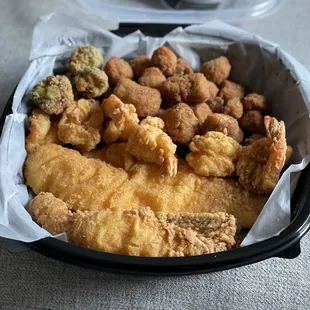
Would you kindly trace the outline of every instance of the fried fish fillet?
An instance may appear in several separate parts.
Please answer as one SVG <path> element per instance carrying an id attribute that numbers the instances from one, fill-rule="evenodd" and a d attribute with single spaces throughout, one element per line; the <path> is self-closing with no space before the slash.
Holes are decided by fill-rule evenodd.
<path id="1" fill-rule="evenodd" d="M 94 211 L 109 208 L 113 210 L 128 210 L 148 206 L 155 212 L 173 213 L 182 212 L 191 212 L 195 213 L 206 212 L 224 212 L 234 215 L 242 227 L 248 228 L 252 226 L 264 205 L 267 199 L 266 197 L 249 193 L 245 190 L 234 179 L 197 176 L 185 163 L 179 162 L 178 171 L 176 177 L 162 175 L 157 165 L 141 163 L 137 164 L 128 172 L 114 167 L 104 162 L 82 156 L 79 152 L 64 148 L 58 145 L 48 144 L 39 147 L 29 155 L 26 161 L 24 174 L 26 182 L 33 190 L 37 194 L 41 192 L 50 192 L 67 203 L 69 209 Z"/>
<path id="2" fill-rule="evenodd" d="M 69 242 L 80 246 L 111 253 L 138 256 L 165 257 L 199 255 L 229 250 L 235 243 L 235 237 L 237 230 L 236 220 L 233 216 L 222 212 L 211 214 L 207 213 L 195 214 L 188 213 L 172 214 L 155 213 L 148 207 L 126 211 L 115 211 L 107 210 L 71 213 L 64 202 L 49 193 L 40 193 L 30 204 L 29 211 L 36 222 L 51 232 L 57 227 L 67 233 Z"/>

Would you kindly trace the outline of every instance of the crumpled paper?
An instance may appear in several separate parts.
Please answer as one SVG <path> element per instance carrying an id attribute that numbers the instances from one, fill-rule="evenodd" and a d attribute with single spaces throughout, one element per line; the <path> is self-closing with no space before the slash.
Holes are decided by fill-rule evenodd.
<path id="1" fill-rule="evenodd" d="M 25 145 L 25 135 L 30 108 L 29 103 L 29 92 L 35 84 L 47 76 L 53 74 L 54 69 L 64 68 L 71 52 L 79 45 L 91 44 L 100 48 L 106 61 L 113 56 L 131 58 L 141 54 L 151 55 L 156 48 L 165 44 L 190 63 L 194 70 L 199 71 L 201 63 L 221 55 L 226 55 L 232 63 L 231 79 L 247 87 L 252 91 L 264 94 L 273 103 L 273 114 L 276 118 L 284 120 L 286 125 L 288 143 L 294 147 L 293 164 L 284 173 L 256 222 L 241 245 L 248 245 L 278 234 L 290 224 L 290 198 L 295 188 L 301 170 L 305 168 L 310 160 L 310 121 L 309 116 L 310 102 L 310 74 L 301 64 L 275 44 L 239 29 L 217 21 L 209 22 L 205 24 L 190 26 L 184 29 L 178 28 L 161 38 L 147 37 L 138 31 L 122 38 L 87 22 L 62 14 L 56 13 L 42 17 L 34 30 L 29 67 L 20 82 L 14 95 L 12 113 L 6 117 L 0 143 L 0 236 L 27 242 L 34 241 L 51 235 L 32 221 L 25 208 L 31 196 L 23 182 L 23 166 L 26 156 Z"/>

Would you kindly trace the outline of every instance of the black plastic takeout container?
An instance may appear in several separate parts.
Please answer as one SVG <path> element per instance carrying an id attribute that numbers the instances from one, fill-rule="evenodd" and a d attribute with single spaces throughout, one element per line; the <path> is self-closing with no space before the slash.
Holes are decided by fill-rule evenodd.
<path id="1" fill-rule="evenodd" d="M 257 262 L 271 257 L 288 258 L 296 258 L 300 253 L 300 240 L 310 229 L 310 164 L 308 167 L 302 171 L 296 188 L 291 201 L 291 222 L 289 226 L 278 235 L 269 239 L 252 245 L 223 252 L 212 254 L 188 257 L 162 258 L 138 257 L 110 254 L 79 247 L 53 238 L 47 238 L 27 244 L 33 249 L 38 252 L 51 258 L 84 267 L 93 269 L 131 274 L 166 276 L 177 275 L 188 275 L 192 274 L 213 272 L 242 266 Z M 1 134 L 6 116 L 11 113 L 13 98 L 13 93 L 5 108 L 0 121 L 0 134 Z M 159 35 L 154 26 L 155 34 Z M 122 34 L 122 29 L 117 34 Z"/>

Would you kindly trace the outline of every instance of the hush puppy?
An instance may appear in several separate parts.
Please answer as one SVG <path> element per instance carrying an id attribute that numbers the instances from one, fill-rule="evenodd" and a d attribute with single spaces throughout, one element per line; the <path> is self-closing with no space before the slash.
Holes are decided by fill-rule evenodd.
<path id="1" fill-rule="evenodd" d="M 201 68 L 201 72 L 204 74 L 207 79 L 213 82 L 218 85 L 219 85 L 227 79 L 230 73 L 231 67 L 230 63 L 227 57 L 221 56 L 221 57 L 211 60 L 202 64 Z"/>
<path id="2" fill-rule="evenodd" d="M 180 103 L 170 108 L 163 113 L 162 118 L 165 123 L 165 129 L 168 134 L 174 142 L 178 142 L 181 144 L 189 144 L 191 140 L 195 135 L 199 133 L 200 128 L 198 119 L 195 115 L 193 111 L 186 103 Z"/>
<path id="3" fill-rule="evenodd" d="M 218 97 L 215 97 L 207 102 L 207 103 L 212 111 L 212 112 L 217 113 L 221 113 L 229 115 L 237 119 L 241 118 L 243 114 L 243 106 L 239 98 L 236 97 L 225 102 L 222 98 Z"/>
<path id="4" fill-rule="evenodd" d="M 194 73 L 192 69 L 185 59 L 182 58 L 178 58 L 176 68 L 175 75 L 180 76 L 187 74 L 189 74 Z"/>
<path id="5" fill-rule="evenodd" d="M 166 77 L 171 76 L 175 73 L 177 64 L 177 58 L 175 54 L 168 48 L 164 46 L 161 47 L 155 50 L 152 56 L 152 65 L 159 68 L 163 73 Z"/>
<path id="6" fill-rule="evenodd" d="M 77 91 L 83 93 L 86 97 L 90 99 L 95 97 L 99 97 L 107 91 L 109 87 L 108 78 L 105 72 L 95 67 L 88 67 L 83 70 L 79 71 L 74 78 L 74 83 L 76 87 Z"/>
<path id="7" fill-rule="evenodd" d="M 221 84 L 221 88 L 219 92 L 219 97 L 223 98 L 226 102 L 227 101 L 236 97 L 240 99 L 243 99 L 244 95 L 244 88 L 240 85 L 231 81 L 227 80 Z"/>
<path id="8" fill-rule="evenodd" d="M 207 103 L 199 103 L 197 104 L 196 104 L 191 107 L 195 115 L 199 121 L 199 124 L 202 126 L 208 116 L 209 115 L 213 113 L 211 109 L 210 108 Z"/>
<path id="9" fill-rule="evenodd" d="M 192 74 L 188 74 L 180 77 L 178 76 L 174 76 L 169 78 L 160 85 L 160 90 L 163 98 L 168 104 L 173 105 L 178 103 L 183 102 L 190 104 L 200 103 L 210 99 L 210 86 L 203 74 L 199 73 L 194 73 Z"/>
<path id="10" fill-rule="evenodd" d="M 99 49 L 93 46 L 79 46 L 72 54 L 68 64 L 68 68 L 70 72 L 74 74 L 75 73 L 87 67 L 94 67 L 99 68 L 102 66 L 103 62 L 103 57 Z"/>
<path id="11" fill-rule="evenodd" d="M 238 124 L 238 121 L 229 115 L 214 113 L 208 116 L 204 123 L 202 127 L 202 133 L 204 134 L 210 131 L 216 131 L 221 132 L 232 138 L 239 143 L 241 143 L 243 139 L 244 135 Z"/>
<path id="12" fill-rule="evenodd" d="M 150 67 L 146 69 L 138 80 L 138 83 L 143 86 L 147 86 L 153 88 L 158 88 L 166 79 L 166 78 L 159 68 L 155 67 Z"/>
<path id="13" fill-rule="evenodd" d="M 243 105 L 245 111 L 255 110 L 260 111 L 264 113 L 269 113 L 271 110 L 271 106 L 270 104 L 263 95 L 260 95 L 256 93 L 251 93 L 244 97 L 242 101 Z"/>
<path id="14" fill-rule="evenodd" d="M 134 105 L 137 113 L 139 117 L 156 116 L 159 112 L 161 101 L 161 96 L 159 91 L 155 89 L 146 86 L 142 86 L 135 82 L 129 79 L 122 79 L 117 85 L 114 90 L 114 94 L 119 98 L 125 103 Z"/>
<path id="15" fill-rule="evenodd" d="M 108 77 L 110 86 L 114 86 L 123 78 L 133 79 L 134 76 L 133 71 L 131 67 L 128 62 L 123 59 L 116 57 L 111 57 L 107 62 L 104 68 L 104 70 Z"/>
<path id="16" fill-rule="evenodd" d="M 39 82 L 32 90 L 30 94 L 30 99 L 39 107 L 46 113 L 50 115 L 55 114 L 57 115 L 61 113 L 73 102 L 74 98 L 72 87 L 70 80 L 65 76 L 58 75 L 54 76 L 49 76 L 45 79 Z"/>
<path id="17" fill-rule="evenodd" d="M 254 111 L 246 111 L 240 121 L 240 124 L 241 128 L 251 133 L 261 134 L 265 134 L 264 117 L 263 113 L 261 111 L 257 111 L 253 110 Z"/>
<path id="18" fill-rule="evenodd" d="M 138 56 L 129 62 L 134 74 L 134 77 L 137 79 L 141 76 L 146 69 L 151 66 L 151 60 L 148 56 L 144 55 L 139 55 L 141 56 Z"/>

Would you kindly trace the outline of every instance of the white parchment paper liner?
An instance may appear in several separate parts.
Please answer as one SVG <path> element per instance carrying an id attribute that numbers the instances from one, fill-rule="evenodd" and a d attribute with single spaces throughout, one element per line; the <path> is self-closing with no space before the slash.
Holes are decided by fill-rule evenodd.
<path id="1" fill-rule="evenodd" d="M 310 75 L 306 69 L 292 57 L 276 45 L 261 38 L 223 23 L 216 21 L 200 25 L 190 26 L 185 29 L 178 28 L 162 38 L 146 37 L 139 30 L 123 39 L 99 27 L 66 15 L 56 13 L 42 17 L 40 22 L 35 26 L 30 57 L 30 64 L 15 92 L 12 109 L 13 113 L 7 116 L 3 130 L 0 143 L 0 236 L 27 242 L 34 241 L 51 235 L 32 221 L 25 208 L 31 196 L 23 182 L 23 166 L 26 156 L 24 144 L 27 125 L 27 115 L 30 111 L 29 100 L 29 92 L 36 83 L 52 73 L 54 68 L 63 68 L 71 52 L 79 45 L 91 44 L 100 48 L 106 61 L 112 56 L 128 58 L 141 54 L 151 55 L 154 50 L 164 44 L 170 47 L 180 56 L 187 60 L 197 72 L 202 62 L 225 54 L 232 63 L 231 79 L 247 87 L 252 91 L 264 94 L 273 103 L 273 114 L 276 118 L 284 120 L 286 125 L 288 143 L 294 147 L 293 164 L 284 173 L 256 222 L 243 242 L 246 245 L 277 235 L 290 224 L 290 197 L 294 190 L 301 170 L 305 168 L 310 160 L 310 148 L 309 144 L 310 128 L 309 112 L 310 106 Z"/>

